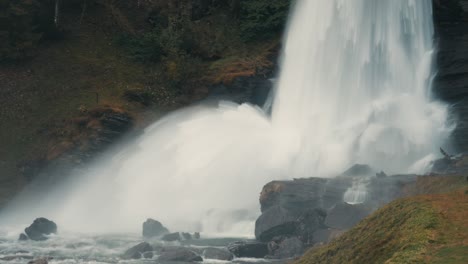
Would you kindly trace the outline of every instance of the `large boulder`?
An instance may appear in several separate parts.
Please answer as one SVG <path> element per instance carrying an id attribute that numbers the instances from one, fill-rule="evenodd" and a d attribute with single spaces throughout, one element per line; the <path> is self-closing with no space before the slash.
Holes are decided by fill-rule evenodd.
<path id="1" fill-rule="evenodd" d="M 284 259 L 291 258 L 299 256 L 303 254 L 305 249 L 304 244 L 298 237 L 294 237 L 286 238 L 279 237 L 279 238 L 274 239 L 268 243 L 269 254 L 266 258 L 279 259 Z"/>
<path id="2" fill-rule="evenodd" d="M 196 262 L 203 261 L 202 257 L 197 254 L 193 251 L 187 248 L 181 247 L 172 247 L 170 248 L 165 248 L 161 250 L 160 255 L 158 259 L 160 261 L 169 261 L 188 262 Z"/>
<path id="3" fill-rule="evenodd" d="M 152 258 L 153 256 L 153 248 L 150 244 L 146 242 L 143 242 L 129 249 L 122 255 L 122 259 L 135 259 L 148 258 Z"/>
<path id="4" fill-rule="evenodd" d="M 153 219 L 148 219 L 143 223 L 143 227 L 142 236 L 148 238 L 155 237 L 163 235 L 169 233 L 169 230 L 160 223 L 160 222 Z"/>
<path id="5" fill-rule="evenodd" d="M 229 261 L 233 259 L 234 257 L 234 255 L 229 251 L 225 249 L 217 248 L 207 248 L 203 250 L 203 255 L 205 259 L 213 259 L 218 260 Z"/>
<path id="6" fill-rule="evenodd" d="M 267 242 L 276 237 L 281 236 L 285 237 L 294 236 L 300 236 L 304 241 L 308 240 L 310 235 L 316 230 L 320 228 L 323 224 L 323 220 L 325 216 L 324 212 L 317 210 L 310 210 L 305 208 L 300 214 L 294 214 L 290 211 L 279 206 L 275 206 L 268 209 L 257 219 L 255 227 L 255 234 L 257 239 L 263 242 Z"/>
<path id="7" fill-rule="evenodd" d="M 34 220 L 34 221 L 30 226 L 25 229 L 25 232 L 29 239 L 37 241 L 41 241 L 46 240 L 48 235 L 57 233 L 57 226 L 54 222 L 49 220 L 45 218 L 38 218 Z"/>
<path id="8" fill-rule="evenodd" d="M 233 253 L 236 257 L 258 258 L 264 258 L 269 253 L 268 249 L 268 245 L 266 243 L 250 241 L 238 241 L 240 242 L 235 242 L 228 245 L 228 250 Z"/>

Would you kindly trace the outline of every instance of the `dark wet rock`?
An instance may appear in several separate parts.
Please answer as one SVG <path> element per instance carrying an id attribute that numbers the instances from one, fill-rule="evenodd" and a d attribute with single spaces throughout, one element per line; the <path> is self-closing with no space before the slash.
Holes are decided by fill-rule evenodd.
<path id="1" fill-rule="evenodd" d="M 383 171 L 376 173 L 376 177 L 379 178 L 383 178 L 389 176 Z"/>
<path id="2" fill-rule="evenodd" d="M 455 156 L 445 157 L 441 159 L 435 160 L 432 164 L 431 173 L 435 174 L 452 175 L 463 175 L 468 173 L 468 154 L 461 154 Z"/>
<path id="3" fill-rule="evenodd" d="M 256 238 L 260 241 L 267 242 L 275 237 L 282 236 L 298 236 L 306 241 L 313 232 L 323 226 L 323 221 L 325 216 L 325 212 L 305 209 L 299 214 L 295 214 L 286 209 L 278 206 L 267 209 L 256 221 L 255 232 Z"/>
<path id="4" fill-rule="evenodd" d="M 195 232 L 193 236 L 193 239 L 200 239 L 201 237 L 199 232 Z"/>
<path id="5" fill-rule="evenodd" d="M 228 245 L 228 250 L 232 253 L 237 257 L 263 258 L 269 253 L 267 243 L 258 242 L 252 241 L 237 241 L 239 242 L 235 242 Z"/>
<path id="6" fill-rule="evenodd" d="M 205 259 L 212 259 L 228 261 L 232 260 L 234 257 L 234 255 L 229 251 L 225 249 L 217 248 L 207 248 L 203 250 L 203 255 Z"/>
<path id="7" fill-rule="evenodd" d="M 175 232 L 173 233 L 165 234 L 161 239 L 161 240 L 170 242 L 174 241 L 178 241 L 182 240 L 181 237 L 180 233 L 179 232 Z"/>
<path id="8" fill-rule="evenodd" d="M 269 242 L 276 237 L 297 237 L 305 244 L 310 245 L 314 239 L 314 232 L 331 228 L 341 230 L 348 229 L 373 211 L 397 198 L 405 196 L 404 186 L 416 180 L 417 175 L 397 175 L 377 177 L 374 171 L 365 165 L 357 165 L 336 178 L 318 178 L 296 179 L 288 181 L 274 181 L 265 185 L 260 195 L 260 199 L 262 215 L 256 220 L 255 233 L 257 240 L 264 242 Z M 364 203 L 360 205 L 350 205 L 344 203 L 344 194 L 356 184 L 362 184 L 367 191 Z M 362 174 L 369 174 L 363 177 Z M 323 241 L 328 239 L 319 239 Z"/>
<path id="9" fill-rule="evenodd" d="M 291 181 L 274 181 L 265 185 L 260 196 L 261 211 L 264 212 L 271 207 L 280 206 L 295 215 L 299 215 L 303 212 L 304 208 L 321 208 L 328 209 L 338 202 L 342 201 L 344 193 L 352 184 L 352 178 L 344 177 L 343 178 L 331 179 L 317 178 L 299 179 L 295 179 Z"/>
<path id="10" fill-rule="evenodd" d="M 356 164 L 341 174 L 344 176 L 350 176 L 354 177 L 359 176 L 371 176 L 376 174 L 376 170 L 375 172 L 369 165 L 361 164 Z"/>
<path id="11" fill-rule="evenodd" d="M 28 264 L 47 264 L 50 262 L 47 262 L 53 258 L 41 258 L 39 259 L 33 260 L 28 262 Z"/>
<path id="12" fill-rule="evenodd" d="M 300 238 L 296 237 L 285 238 L 279 237 L 274 239 L 268 243 L 269 254 L 266 258 L 275 259 L 282 259 L 291 258 L 299 256 L 303 254 L 305 248 L 303 243 Z"/>
<path id="13" fill-rule="evenodd" d="M 57 233 L 57 226 L 54 222 L 49 220 L 45 218 L 38 218 L 34 220 L 34 221 L 30 226 L 25 229 L 25 232 L 28 237 L 32 240 L 39 241 L 46 240 L 48 235 Z"/>
<path id="14" fill-rule="evenodd" d="M 468 152 L 468 118 L 468 32 L 466 29 L 468 26 L 468 0 L 434 0 L 434 19 L 437 48 L 437 74 L 434 81 L 433 90 L 436 97 L 450 104 L 450 116 L 458 122 L 452 137 L 454 148 L 457 152 Z"/>
<path id="15" fill-rule="evenodd" d="M 370 210 L 361 205 L 352 205 L 344 202 L 336 204 L 332 209 L 330 209 L 325 220 L 325 224 L 329 227 L 341 230 L 346 230 L 352 227 L 364 218 L 369 214 Z"/>
<path id="16" fill-rule="evenodd" d="M 175 241 L 181 241 L 188 240 L 192 240 L 192 236 L 190 233 L 182 232 L 176 232 L 172 233 L 166 234 L 161 238 L 161 240 L 170 242 Z"/>
<path id="17" fill-rule="evenodd" d="M 153 256 L 153 248 L 150 244 L 146 242 L 143 242 L 127 250 L 122 256 L 123 259 L 135 259 L 148 258 L 152 258 Z"/>
<path id="18" fill-rule="evenodd" d="M 184 240 L 190 240 L 192 239 L 192 235 L 189 233 L 183 232 L 182 231 L 181 236 Z"/>
<path id="19" fill-rule="evenodd" d="M 160 253 L 160 255 L 158 259 L 158 261 L 171 261 L 190 262 L 196 262 L 203 261 L 202 257 L 197 254 L 192 250 L 188 248 L 180 247 L 172 247 L 170 248 L 163 248 Z"/>
<path id="20" fill-rule="evenodd" d="M 165 234 L 169 233 L 169 230 L 160 223 L 160 222 L 153 219 L 147 219 L 143 224 L 143 230 L 142 232 L 143 236 L 148 238 L 160 236 Z"/>
<path id="21" fill-rule="evenodd" d="M 275 206 L 265 211 L 256 221 L 255 234 L 257 239 L 264 242 L 268 241 L 274 237 L 277 236 L 292 234 L 295 234 L 297 228 L 296 217 L 293 216 L 291 212 L 279 206 Z"/>
<path id="22" fill-rule="evenodd" d="M 25 241 L 29 239 L 27 235 L 23 233 L 21 233 L 18 240 L 21 241 Z"/>

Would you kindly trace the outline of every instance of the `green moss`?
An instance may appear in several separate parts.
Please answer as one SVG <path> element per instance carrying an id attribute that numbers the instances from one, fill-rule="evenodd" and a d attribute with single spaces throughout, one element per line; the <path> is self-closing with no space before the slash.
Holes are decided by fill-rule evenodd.
<path id="1" fill-rule="evenodd" d="M 327 246 L 309 252 L 297 263 L 414 263 L 419 263 L 423 258 L 430 240 L 433 229 L 437 227 L 439 223 L 436 212 L 430 206 L 425 203 L 406 199 L 393 202 L 387 206 L 379 210 L 363 221 L 357 226 Z"/>
<path id="2" fill-rule="evenodd" d="M 457 246 L 453 247 L 445 247 L 440 249 L 436 252 L 436 256 L 433 262 L 435 264 L 451 264 L 468 263 L 468 246 Z"/>
<path id="3" fill-rule="evenodd" d="M 281 32 L 285 26 L 292 0 L 243 0 L 241 3 L 241 22 L 240 26 L 243 39 L 249 41 L 261 39 L 270 38 Z"/>

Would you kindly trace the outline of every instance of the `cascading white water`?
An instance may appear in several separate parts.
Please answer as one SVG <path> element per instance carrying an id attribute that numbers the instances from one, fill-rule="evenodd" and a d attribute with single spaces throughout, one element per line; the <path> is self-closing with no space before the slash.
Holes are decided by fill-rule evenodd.
<path id="1" fill-rule="evenodd" d="M 449 131 L 445 126 L 446 108 L 430 100 L 430 83 L 433 52 L 432 4 L 430 0 L 352 0 L 335 0 L 331 1 L 300 1 L 288 34 L 283 68 L 272 116 L 274 129 L 280 131 L 284 150 L 293 153 L 293 175 L 304 176 L 315 174 L 326 175 L 336 173 L 353 163 L 366 163 L 390 173 L 420 169 L 420 163 L 413 167 L 416 161 L 422 160 L 439 147 Z"/>
<path id="2" fill-rule="evenodd" d="M 86 175 L 74 179 L 60 190 L 50 193 L 46 202 L 20 208 L 14 205 L 6 213 L 17 223 L 26 224 L 39 215 L 54 219 L 63 229 L 97 232 L 114 232 L 139 231 L 142 222 L 148 217 L 158 219 L 173 230 L 223 234 L 253 234 L 253 221 L 259 212 L 258 195 L 263 185 L 271 180 L 296 177 L 329 176 L 342 171 L 354 163 L 366 163 L 389 172 L 406 172 L 420 167 L 440 145 L 450 131 L 445 125 L 446 115 L 445 107 L 430 100 L 430 82 L 433 51 L 432 34 L 431 0 L 298 0 L 287 35 L 281 75 L 277 86 L 271 118 L 259 108 L 247 104 L 239 105 L 223 101 L 218 108 L 196 107 L 177 112 L 151 126 L 137 142 L 108 161 L 100 163 Z"/>

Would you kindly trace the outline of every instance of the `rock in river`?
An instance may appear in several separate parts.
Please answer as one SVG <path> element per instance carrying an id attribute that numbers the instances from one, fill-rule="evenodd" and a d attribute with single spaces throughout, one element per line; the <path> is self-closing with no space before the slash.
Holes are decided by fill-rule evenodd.
<path id="1" fill-rule="evenodd" d="M 25 232 L 28 237 L 32 240 L 39 241 L 45 240 L 49 237 L 46 236 L 52 234 L 57 234 L 57 226 L 54 222 L 49 220 L 45 218 L 38 218 L 34 220 L 34 221 L 30 226 L 25 229 Z"/>
<path id="2" fill-rule="evenodd" d="M 181 247 L 176 247 L 174 248 L 167 248 L 162 250 L 158 259 L 160 261 L 169 261 L 188 262 L 196 262 L 203 261 L 202 257 L 198 255 L 190 249 Z"/>
<path id="3" fill-rule="evenodd" d="M 237 257 L 259 258 L 264 258 L 269 253 L 268 251 L 268 247 L 266 243 L 252 241 L 246 242 L 248 241 L 238 241 L 240 242 L 235 242 L 228 245 L 229 252 L 230 251 Z"/>
<path id="4" fill-rule="evenodd" d="M 217 248 L 206 248 L 203 252 L 203 256 L 207 259 L 214 259 L 218 260 L 229 261 L 233 259 L 234 257 L 234 255 L 229 251 L 225 249 Z"/>
<path id="5" fill-rule="evenodd" d="M 143 223 L 143 232 L 142 230 L 143 237 L 149 238 L 163 235 L 169 233 L 169 230 L 160 223 L 160 222 L 150 218 Z"/>
<path id="6" fill-rule="evenodd" d="M 153 248 L 150 244 L 146 242 L 143 242 L 127 250 L 122 256 L 123 259 L 135 259 L 148 258 L 152 258 L 153 256 Z"/>

